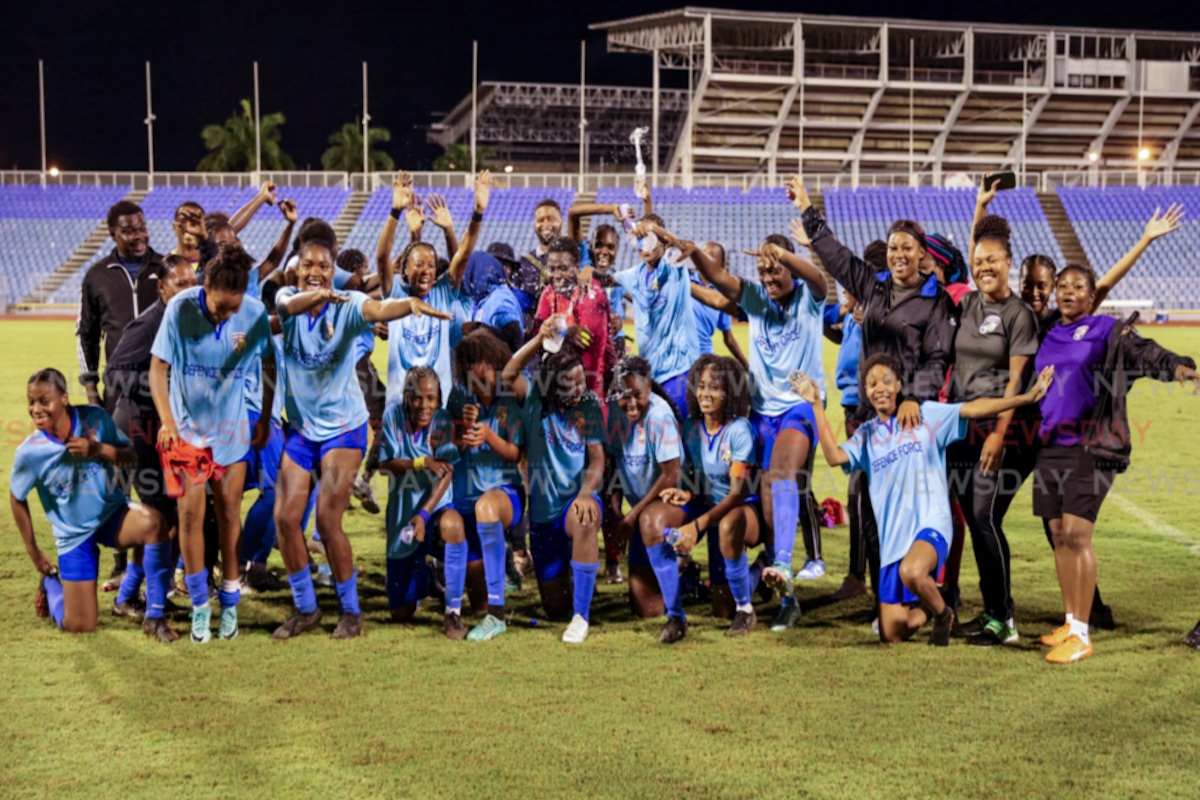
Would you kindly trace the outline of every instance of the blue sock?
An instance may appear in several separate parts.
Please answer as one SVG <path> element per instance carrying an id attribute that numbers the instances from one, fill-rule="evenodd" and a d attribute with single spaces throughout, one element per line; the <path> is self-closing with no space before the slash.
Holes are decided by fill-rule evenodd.
<path id="1" fill-rule="evenodd" d="M 574 577 L 573 605 L 575 614 L 581 615 L 584 619 L 590 622 L 590 607 L 596 584 L 599 563 L 581 563 L 572 559 L 571 564 Z"/>
<path id="2" fill-rule="evenodd" d="M 763 567 L 757 560 L 749 566 L 748 576 L 749 586 L 749 594 L 753 594 L 761 581 Z M 783 602 L 787 602 L 791 598 L 785 598 Z"/>
<path id="3" fill-rule="evenodd" d="M 294 573 L 288 575 L 288 581 L 291 587 L 296 608 L 302 613 L 310 614 L 317 610 L 317 603 L 312 575 L 307 566 Z"/>
<path id="4" fill-rule="evenodd" d="M 272 488 L 261 492 L 247 513 L 243 525 L 242 544 L 242 560 L 258 564 L 266 564 L 275 543 L 276 534 L 273 515 L 275 493 Z"/>
<path id="5" fill-rule="evenodd" d="M 130 558 L 116 600 L 117 605 L 126 603 L 137 598 L 145 573 L 143 567 L 135 563 Z"/>
<path id="6" fill-rule="evenodd" d="M 730 590 L 734 601 L 737 606 L 745 606 L 751 604 L 748 558 L 744 550 L 736 560 L 724 559 Z"/>
<path id="7" fill-rule="evenodd" d="M 468 548 L 466 540 L 457 544 L 445 543 L 444 552 L 444 565 L 446 596 L 445 605 L 447 613 L 452 611 L 461 612 L 462 599 L 464 590 L 467 566 Z"/>
<path id="8" fill-rule="evenodd" d="M 171 544 L 169 541 L 156 544 L 144 545 L 143 561 L 146 574 L 146 618 L 151 619 L 163 617 L 166 596 L 171 580 Z"/>
<path id="9" fill-rule="evenodd" d="M 222 608 L 232 608 L 237 606 L 240 601 L 240 588 L 237 581 L 223 581 L 218 593 L 219 601 Z"/>
<path id="10" fill-rule="evenodd" d="M 185 582 L 193 608 L 198 608 L 208 606 L 209 602 L 208 589 L 208 570 L 203 568 L 200 572 L 193 574 L 185 574 Z"/>
<path id="11" fill-rule="evenodd" d="M 63 586 L 59 578 L 46 576 L 43 583 L 46 595 L 49 612 L 56 625 L 61 629 L 65 613 Z"/>
<path id="12" fill-rule="evenodd" d="M 361 614 L 357 589 L 357 570 L 354 570 L 350 578 L 343 582 L 335 583 L 335 587 L 343 613 L 355 615 Z"/>
<path id="13" fill-rule="evenodd" d="M 500 607 L 505 606 L 506 574 L 506 545 L 502 523 L 498 522 L 477 522 L 477 529 L 481 542 L 488 596 L 487 601 L 489 606 Z"/>
<path id="14" fill-rule="evenodd" d="M 184 569 L 185 564 L 181 553 L 177 559 L 175 566 L 175 569 Z"/>
<path id="15" fill-rule="evenodd" d="M 774 562 L 791 565 L 800 508 L 798 486 L 795 480 L 775 481 L 772 487 L 774 544 L 775 550 Z"/>
<path id="16" fill-rule="evenodd" d="M 658 545 L 646 548 L 662 594 L 667 615 L 686 622 L 686 617 L 679 589 L 679 571 L 676 554 L 672 546 L 665 542 Z"/>

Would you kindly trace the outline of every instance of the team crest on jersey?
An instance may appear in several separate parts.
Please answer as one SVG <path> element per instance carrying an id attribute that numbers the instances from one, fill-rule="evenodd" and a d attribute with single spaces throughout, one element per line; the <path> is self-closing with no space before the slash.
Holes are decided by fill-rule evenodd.
<path id="1" fill-rule="evenodd" d="M 498 429 L 507 427 L 507 419 L 508 413 L 506 407 L 502 406 L 497 409 L 495 416 L 496 426 Z"/>
<path id="2" fill-rule="evenodd" d="M 334 337 L 335 329 L 332 320 L 326 320 L 322 329 L 322 334 L 325 340 L 328 341 Z"/>
<path id="3" fill-rule="evenodd" d="M 979 333 L 983 335 L 987 335 L 995 332 L 1000 329 L 1001 323 L 1001 319 L 998 315 L 992 314 L 988 314 L 983 321 L 979 329 Z"/>
<path id="4" fill-rule="evenodd" d="M 636 441 L 639 446 L 646 446 L 646 432 L 643 425 L 639 424 L 636 430 Z"/>
<path id="5" fill-rule="evenodd" d="M 720 452 L 720 456 L 722 463 L 728 465 L 732 464 L 733 458 L 731 445 L 726 443 L 722 445 Z"/>
<path id="6" fill-rule="evenodd" d="M 1086 335 L 1090 329 L 1088 325 L 1083 325 L 1076 330 L 1073 335 L 1073 339 L 1076 341 L 1081 341 Z"/>
<path id="7" fill-rule="evenodd" d="M 243 353 L 245 351 L 247 344 L 247 338 L 245 333 L 241 332 L 234 332 L 232 335 L 232 343 L 234 351 L 239 354 Z"/>

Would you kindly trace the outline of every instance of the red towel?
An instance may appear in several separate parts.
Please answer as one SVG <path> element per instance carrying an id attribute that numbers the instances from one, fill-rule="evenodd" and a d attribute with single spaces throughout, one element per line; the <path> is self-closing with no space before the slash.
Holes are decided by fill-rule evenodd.
<path id="1" fill-rule="evenodd" d="M 183 497 L 188 485 L 201 485 L 212 479 L 220 480 L 226 468 L 214 462 L 211 448 L 198 448 L 178 438 L 174 444 L 165 450 L 160 446 L 159 450 L 168 497 L 176 499 Z"/>
<path id="2" fill-rule="evenodd" d="M 830 528 L 846 523 L 846 517 L 843 505 L 837 500 L 833 498 L 827 498 L 821 502 L 820 507 L 822 515 L 822 522 L 825 527 Z"/>

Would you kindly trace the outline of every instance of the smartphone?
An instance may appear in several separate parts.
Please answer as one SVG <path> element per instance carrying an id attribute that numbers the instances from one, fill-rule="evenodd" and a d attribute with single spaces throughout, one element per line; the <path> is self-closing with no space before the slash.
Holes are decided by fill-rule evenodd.
<path id="1" fill-rule="evenodd" d="M 1008 190 L 1016 188 L 1016 176 L 1014 172 L 1003 172 L 985 176 L 984 181 L 985 187 L 1000 190 Z"/>

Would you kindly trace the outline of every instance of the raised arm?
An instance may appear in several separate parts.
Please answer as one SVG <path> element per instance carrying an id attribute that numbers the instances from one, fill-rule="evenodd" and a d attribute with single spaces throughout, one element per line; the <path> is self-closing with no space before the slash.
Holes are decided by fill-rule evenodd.
<path id="1" fill-rule="evenodd" d="M 1185 214 L 1184 208 L 1178 204 L 1172 204 L 1160 218 L 1160 207 L 1156 209 L 1151 219 L 1146 225 L 1143 235 L 1133 247 L 1101 278 L 1097 281 L 1093 313 L 1104 301 L 1113 288 L 1125 277 L 1153 241 L 1178 229 Z"/>
<path id="2" fill-rule="evenodd" d="M 652 194 L 651 188 L 646 180 L 642 178 L 635 178 L 635 195 L 643 202 L 643 217 L 653 213 Z"/>
<path id="3" fill-rule="evenodd" d="M 789 376 L 789 382 L 793 390 L 812 406 L 817 424 L 817 432 L 823 455 L 830 466 L 837 467 L 849 463 L 850 459 L 849 455 L 836 444 L 837 440 L 827 417 L 817 384 L 805 374 L 797 371 Z"/>
<path id="4" fill-rule="evenodd" d="M 969 234 L 969 242 L 965 257 L 969 265 L 972 262 L 975 242 L 974 237 L 975 228 L 988 213 L 989 203 L 997 197 L 999 181 L 994 181 L 991 187 L 985 185 L 981 186 L 977 198 Z"/>
<path id="5" fill-rule="evenodd" d="M 805 233 L 824 266 L 835 280 L 857 297 L 865 299 L 870 297 L 872 282 L 876 281 L 875 271 L 857 255 L 838 241 L 820 213 L 813 205 L 798 176 L 793 176 L 787 183 L 788 195 L 797 209 L 801 211 Z"/>
<path id="6" fill-rule="evenodd" d="M 750 254 L 758 256 L 760 252 L 770 259 L 779 263 L 796 279 L 806 283 L 815 300 L 823 303 L 828 293 L 828 284 L 825 276 L 817 266 L 802 256 L 772 244 L 760 251 L 746 251 Z M 804 233 L 802 221 L 795 219 L 790 222 L 793 236 Z"/>
<path id="7" fill-rule="evenodd" d="M 414 196 L 411 177 L 402 169 L 396 175 L 393 182 L 392 210 L 381 232 L 377 247 L 376 257 L 377 271 L 380 277 L 380 287 L 384 296 L 389 296 L 392 291 L 394 275 L 394 265 L 391 256 L 397 225 L 400 217 L 412 203 Z"/>
<path id="8" fill-rule="evenodd" d="M 451 259 L 448 272 L 451 285 L 456 289 L 461 285 L 468 261 L 477 243 L 483 217 L 490 199 L 491 175 L 489 169 L 478 173 L 475 184 L 474 210 L 465 235 Z"/>
<path id="9" fill-rule="evenodd" d="M 727 313 L 736 314 L 736 304 L 740 301 L 743 289 L 743 280 L 727 271 L 706 249 L 691 241 L 678 239 L 657 225 L 648 226 L 662 239 L 679 248 L 686 257 L 690 257 L 705 281 L 713 285 L 720 294 L 735 305 L 732 312 L 702 300 L 705 304 Z"/>
<path id="10" fill-rule="evenodd" d="M 265 182 L 257 194 L 248 202 L 231 216 L 229 222 L 235 233 L 240 233 L 264 204 L 274 205 L 277 200 L 278 186 L 272 182 Z"/>
<path id="11" fill-rule="evenodd" d="M 543 323 L 533 337 L 516 352 L 505 366 L 500 379 L 511 387 L 518 402 L 524 403 L 528 392 L 528 386 L 522 372 L 525 368 L 541 350 L 544 340 L 549 337 L 556 328 L 566 324 L 565 315 L 558 314 L 552 316 Z"/>
<path id="12" fill-rule="evenodd" d="M 574 203 L 567 209 L 568 227 L 568 234 L 571 239 L 577 242 L 582 241 L 582 218 L 589 216 L 605 214 L 619 215 L 619 204 L 579 203 Z"/>
<path id="13" fill-rule="evenodd" d="M 425 221 L 425 216 L 421 199 L 420 197 L 414 194 L 413 201 L 407 208 L 404 213 L 406 225 L 410 233 L 410 243 L 414 243 L 422 241 L 422 231 Z"/>
<path id="14" fill-rule="evenodd" d="M 290 242 L 298 215 L 297 208 L 293 200 L 285 199 L 278 202 L 278 207 L 286 220 L 287 224 L 274 244 L 271 250 L 260 266 L 259 273 L 263 280 L 272 275 L 277 267 L 283 262 Z"/>
<path id="15" fill-rule="evenodd" d="M 432 194 L 426 198 L 426 217 L 432 220 L 435 225 L 442 229 L 444 235 L 447 253 L 455 253 L 458 249 L 458 243 L 454 227 L 453 218 L 442 195 Z"/>

